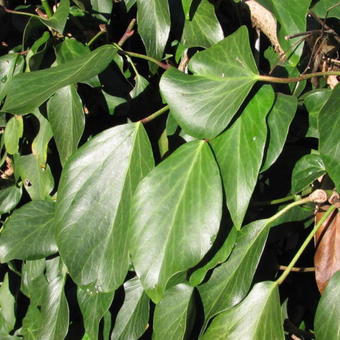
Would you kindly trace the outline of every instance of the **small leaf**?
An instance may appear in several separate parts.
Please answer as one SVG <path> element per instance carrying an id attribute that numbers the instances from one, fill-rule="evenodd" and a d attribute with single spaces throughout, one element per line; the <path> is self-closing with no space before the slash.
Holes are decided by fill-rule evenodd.
<path id="1" fill-rule="evenodd" d="M 18 146 L 20 138 L 23 136 L 23 121 L 22 116 L 12 116 L 8 122 L 7 122 L 4 134 L 4 139 L 6 150 L 9 154 L 13 154 L 18 153 L 19 145 Z"/>
<path id="2" fill-rule="evenodd" d="M 190 321 L 192 321 L 192 309 L 193 307 L 192 302 L 194 288 L 186 284 L 182 283 L 168 289 L 165 294 L 162 300 L 156 305 L 153 322 L 153 340 L 161 340 L 165 339 L 170 340 L 178 340 L 185 339 L 185 334 L 190 335 Z"/>
<path id="3" fill-rule="evenodd" d="M 57 252 L 57 248 L 54 235 L 54 218 L 55 204 L 51 202 L 41 201 L 31 201 L 20 208 L 15 210 L 13 214 L 6 221 L 3 229 L 0 235 L 0 256 L 1 262 L 7 262 L 13 259 L 30 260 L 42 258 L 48 256 Z"/>
<path id="4" fill-rule="evenodd" d="M 316 233 L 314 237 L 316 248 L 314 258 L 315 272 L 316 282 L 321 295 L 328 283 L 328 282 L 336 271 L 340 270 L 340 214 L 337 210 L 329 216 Z M 318 211 L 315 217 L 315 224 L 323 217 L 324 212 Z M 327 205 L 322 207 L 323 209 L 327 210 Z"/>
<path id="5" fill-rule="evenodd" d="M 154 302 L 159 303 L 168 282 L 174 275 L 185 271 L 199 262 L 212 245 L 219 227 L 221 216 L 222 197 L 219 170 L 207 142 L 201 141 L 194 141 L 183 145 L 170 156 L 158 165 L 139 185 L 136 191 L 132 207 L 132 215 L 130 229 L 130 250 L 134 268 L 141 281 L 146 292 Z"/>
<path id="6" fill-rule="evenodd" d="M 93 10 L 95 14 L 96 13 L 94 16 L 106 22 L 110 19 L 110 15 L 112 10 L 113 5 L 113 1 L 111 0 L 91 0 L 91 2 L 92 12 Z"/>
<path id="7" fill-rule="evenodd" d="M 340 85 L 337 85 L 333 90 L 331 95 L 319 114 L 318 120 L 319 134 L 320 135 L 319 146 L 320 155 L 325 165 L 326 171 L 333 181 L 339 192 L 340 190 L 340 141 L 338 128 L 340 125 Z"/>
<path id="8" fill-rule="evenodd" d="M 40 21 L 48 27 L 52 28 L 58 32 L 58 33 L 63 34 L 64 28 L 69 14 L 70 4 L 69 0 L 61 0 L 57 9 L 53 16 L 48 19 L 44 19 L 40 17 Z"/>
<path id="9" fill-rule="evenodd" d="M 78 287 L 77 292 L 77 298 L 78 302 L 82 315 L 84 327 L 89 339 L 95 340 L 98 339 L 99 324 L 103 316 L 108 310 L 112 302 L 114 296 L 114 292 L 108 293 L 102 293 L 94 292 L 89 289 L 83 289 L 80 287 Z"/>
<path id="10" fill-rule="evenodd" d="M 55 92 L 64 86 L 88 80 L 99 73 L 104 70 L 111 61 L 116 50 L 114 46 L 110 45 L 103 45 L 85 56 L 77 58 L 65 64 L 47 69 L 16 75 L 6 86 L 5 90 L 6 98 L 5 103 L 1 111 L 16 114 L 23 114 L 32 112 L 45 101 Z"/>
<path id="11" fill-rule="evenodd" d="M 172 68 L 168 70 L 163 74 L 160 84 L 161 93 L 170 107 L 172 114 L 184 131 L 196 138 L 212 138 L 219 134 L 229 124 L 259 76 L 249 43 L 247 27 L 241 26 L 236 32 L 204 51 L 196 53 L 190 60 L 189 68 L 195 75 L 189 75 Z"/>
<path id="12" fill-rule="evenodd" d="M 16 207 L 20 200 L 22 195 L 22 186 L 10 185 L 10 186 L 3 188 L 0 189 L 0 215 L 6 213 L 10 212 L 12 209 Z"/>
<path id="13" fill-rule="evenodd" d="M 15 299 L 11 293 L 9 287 L 9 278 L 7 272 L 4 276 L 3 280 L 0 285 L 0 333 L 8 334 L 14 327 L 16 319 L 15 312 Z"/>
<path id="14" fill-rule="evenodd" d="M 340 270 L 335 273 L 331 279 L 320 300 L 316 311 L 314 323 L 314 327 L 316 338 L 319 340 L 323 340 L 338 339 L 340 332 L 340 311 L 339 307 L 340 303 Z"/>
<path id="15" fill-rule="evenodd" d="M 185 13 L 185 17 L 188 21 L 190 18 L 190 9 L 192 2 L 192 0 L 182 0 L 182 4 L 184 15 Z"/>
<path id="16" fill-rule="evenodd" d="M 78 285 L 95 287 L 98 292 L 111 292 L 118 288 L 123 282 L 128 270 L 128 234 L 127 225 L 129 218 L 130 201 L 137 184 L 150 170 L 153 166 L 153 160 L 151 148 L 148 138 L 142 124 L 134 123 L 114 127 L 99 134 L 83 145 L 68 161 L 63 170 L 59 186 L 55 221 L 57 229 L 57 241 L 60 253 L 73 279 Z"/>
<path id="17" fill-rule="evenodd" d="M 292 174 L 292 192 L 297 193 L 303 190 L 315 180 L 319 177 L 325 173 L 325 167 L 322 160 L 319 155 L 313 154 L 308 154 L 299 159 L 295 165 Z"/>
<path id="18" fill-rule="evenodd" d="M 147 52 L 146 54 L 159 60 L 162 58 L 165 46 L 167 42 L 170 30 L 170 14 L 168 1 L 160 0 L 137 0 L 137 13 L 138 31 L 142 39 Z M 150 64 L 150 70 L 154 73 L 157 68 L 156 64 Z"/>
<path id="19" fill-rule="evenodd" d="M 332 17 L 336 18 L 340 20 L 340 8 L 339 3 L 333 0 L 322 0 L 318 2 L 317 2 L 313 8 L 312 9 L 313 13 L 314 13 L 321 18 L 332 18 Z"/>
<path id="20" fill-rule="evenodd" d="M 271 339 L 276 340 L 285 339 L 282 323 L 283 325 L 278 287 L 274 282 L 267 281 L 256 284 L 245 299 L 237 306 L 220 314 L 214 318 L 201 340 L 229 339 L 228 340 L 240 339 L 257 340 Z"/>
<path id="21" fill-rule="evenodd" d="M 147 329 L 149 317 L 149 299 L 145 293 L 141 284 L 138 278 L 134 278 L 125 282 L 124 285 L 125 298 L 122 306 L 117 315 L 116 321 L 111 336 L 111 340 L 139 339 Z"/>
<path id="22" fill-rule="evenodd" d="M 270 86 L 264 85 L 250 101 L 236 121 L 223 133 L 215 139 L 210 142 L 221 170 L 228 208 L 236 228 L 240 229 L 254 189 L 256 184 L 263 156 L 267 133 L 266 120 L 266 116 L 272 106 L 274 99 L 274 92 Z"/>
<path id="23" fill-rule="evenodd" d="M 267 170 L 276 160 L 280 154 L 284 146 L 288 133 L 289 127 L 293 119 L 296 112 L 297 106 L 297 98 L 294 96 L 290 96 L 278 93 L 273 106 L 267 117 L 268 130 L 269 130 L 266 150 L 261 172 Z"/>

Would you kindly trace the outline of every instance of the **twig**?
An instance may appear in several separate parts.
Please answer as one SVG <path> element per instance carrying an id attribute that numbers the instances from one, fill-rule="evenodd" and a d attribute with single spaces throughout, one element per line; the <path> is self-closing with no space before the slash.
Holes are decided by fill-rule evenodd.
<path id="1" fill-rule="evenodd" d="M 132 19 L 123 35 L 119 41 L 118 41 L 117 45 L 122 46 L 126 41 L 126 40 L 134 34 L 134 30 L 133 29 L 135 25 L 136 21 L 136 19 Z"/>
<path id="2" fill-rule="evenodd" d="M 315 271 L 315 267 L 292 267 L 290 270 L 290 271 L 295 272 L 313 272 Z M 282 265 L 280 265 L 279 268 L 279 270 L 283 271 L 287 269 L 289 267 Z"/>
<path id="3" fill-rule="evenodd" d="M 144 118 L 139 121 L 144 124 L 149 122 L 153 120 L 158 117 L 164 113 L 169 110 L 169 105 L 167 105 L 165 106 L 159 110 Z"/>

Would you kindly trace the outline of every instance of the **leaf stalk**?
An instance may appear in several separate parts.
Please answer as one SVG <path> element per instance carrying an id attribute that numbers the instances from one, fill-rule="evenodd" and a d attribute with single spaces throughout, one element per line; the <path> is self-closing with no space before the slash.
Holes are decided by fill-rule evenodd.
<path id="1" fill-rule="evenodd" d="M 153 120 L 158 117 L 164 113 L 169 110 L 169 105 L 167 105 L 165 106 L 159 110 L 144 118 L 139 121 L 144 124 L 149 122 Z"/>
<path id="2" fill-rule="evenodd" d="M 329 76 L 333 75 L 340 76 L 340 71 L 329 71 L 327 72 L 316 72 L 307 74 L 303 74 L 297 77 L 285 78 L 276 77 L 265 75 L 260 75 L 258 76 L 258 80 L 266 82 L 277 83 L 289 83 L 302 81 L 310 79 L 314 77 Z"/>

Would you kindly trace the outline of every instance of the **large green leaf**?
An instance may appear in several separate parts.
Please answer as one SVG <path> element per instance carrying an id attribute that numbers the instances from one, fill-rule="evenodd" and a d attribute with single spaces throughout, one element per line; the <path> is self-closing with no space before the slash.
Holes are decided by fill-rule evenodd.
<path id="1" fill-rule="evenodd" d="M 64 29 L 69 14 L 70 6 L 70 1 L 68 0 L 61 0 L 58 7 L 57 7 L 56 11 L 53 15 L 53 16 L 47 19 L 44 19 L 40 17 L 41 22 L 47 26 L 54 29 L 55 30 L 61 34 L 63 34 Z"/>
<path id="2" fill-rule="evenodd" d="M 0 215 L 8 212 L 13 209 L 17 205 L 21 198 L 22 194 L 22 186 L 12 185 L 9 186 L 4 188 L 0 188 Z"/>
<path id="3" fill-rule="evenodd" d="M 92 292 L 91 290 L 78 287 L 77 292 L 77 299 L 82 315 L 84 327 L 86 332 L 89 336 L 89 339 L 96 340 L 98 339 L 99 324 L 104 315 L 108 310 L 112 302 L 114 296 L 114 292 L 108 293 L 100 293 Z"/>
<path id="4" fill-rule="evenodd" d="M 268 130 L 268 134 L 266 150 L 264 160 L 262 166 L 261 171 L 267 170 L 276 160 L 280 154 L 284 146 L 288 133 L 289 127 L 294 117 L 297 107 L 297 97 L 278 93 L 273 106 L 267 117 Z"/>
<path id="5" fill-rule="evenodd" d="M 4 134 L 4 139 L 6 150 L 9 154 L 14 154 L 18 152 L 19 148 L 19 141 L 23 134 L 23 121 L 22 116 L 12 116 L 8 122 L 7 122 Z"/>
<path id="6" fill-rule="evenodd" d="M 193 18 L 185 20 L 185 22 L 181 42 L 184 46 L 188 48 L 193 47 L 203 47 L 207 48 L 216 43 L 224 38 L 223 31 L 215 14 L 215 10 L 214 5 L 207 0 L 202 0 L 198 6 L 194 14 Z"/>
<path id="7" fill-rule="evenodd" d="M 259 0 L 260 3 L 270 11 L 271 11 L 279 24 L 279 28 L 277 34 L 281 47 L 291 56 L 289 60 L 295 67 L 298 62 L 303 49 L 303 43 L 296 47 L 296 42 L 299 41 L 300 37 L 292 39 L 285 39 L 286 36 L 305 32 L 306 30 L 306 18 L 311 0 L 290 1 L 290 2 L 279 0 Z"/>
<path id="8" fill-rule="evenodd" d="M 317 340 L 339 339 L 340 329 L 340 311 L 339 307 L 340 301 L 340 271 L 337 271 L 332 277 L 322 295 L 317 308 L 315 316 L 314 324 L 314 328 Z"/>
<path id="9" fill-rule="evenodd" d="M 81 286 L 91 285 L 96 292 L 109 292 L 114 290 L 123 283 L 128 269 L 128 232 L 127 227 L 129 216 L 130 201 L 137 184 L 150 170 L 153 166 L 152 150 L 145 131 L 141 123 L 134 123 L 114 127 L 101 133 L 82 146 L 68 161 L 63 170 L 59 187 L 56 213 L 57 241 L 61 255 L 74 281 Z"/>
<path id="10" fill-rule="evenodd" d="M 333 90 L 331 95 L 319 114 L 318 120 L 319 134 L 320 138 L 319 141 L 319 151 L 327 172 L 333 181 L 339 192 L 340 190 L 340 141 L 338 128 L 340 125 L 340 85 L 338 84 Z"/>
<path id="11" fill-rule="evenodd" d="M 15 299 L 12 294 L 10 290 L 9 280 L 8 273 L 6 273 L 0 285 L 0 335 L 2 339 L 1 333 L 8 334 L 13 328 L 15 324 L 16 319 L 15 314 Z"/>
<path id="12" fill-rule="evenodd" d="M 261 256 L 268 234 L 268 220 L 258 220 L 242 228 L 238 236 L 236 245 L 228 260 L 214 270 L 209 280 L 198 288 L 200 293 L 204 309 L 205 319 L 205 325 L 215 315 L 237 304 L 244 298 L 250 287 L 253 277 Z"/>
<path id="13" fill-rule="evenodd" d="M 0 258 L 1 262 L 7 262 L 13 259 L 31 260 L 45 257 L 57 252 L 57 248 L 54 235 L 54 219 L 55 204 L 51 202 L 41 201 L 31 201 L 20 208 L 15 210 L 9 219 L 8 218 L 0 235 Z"/>
<path id="14" fill-rule="evenodd" d="M 259 340 L 270 339 L 281 340 L 285 339 L 283 329 L 283 325 L 278 287 L 274 282 L 267 281 L 256 284 L 246 298 L 237 306 L 216 316 L 208 328 L 201 340 L 220 340 L 225 339 L 232 340 L 236 339 Z"/>
<path id="15" fill-rule="evenodd" d="M 221 216 L 222 201 L 221 182 L 218 168 L 208 144 L 203 141 L 193 141 L 182 146 L 152 171 L 138 186 L 132 208 L 132 215 L 130 228 L 131 236 L 130 248 L 133 264 L 145 290 L 154 302 L 159 302 L 171 277 L 178 273 L 185 271 L 199 262 L 212 245 L 219 227 Z"/>
<path id="16" fill-rule="evenodd" d="M 138 278 L 134 278 L 124 283 L 125 300 L 117 315 L 114 327 L 111 336 L 111 340 L 139 339 L 146 330 L 148 326 L 149 314 L 149 299 L 145 293 L 141 284 Z"/>
<path id="17" fill-rule="evenodd" d="M 156 305 L 153 322 L 153 340 L 161 340 L 165 339 L 170 340 L 179 340 L 184 339 L 186 334 L 190 329 L 188 325 L 192 319 L 192 307 L 193 309 L 192 301 L 194 288 L 186 284 L 182 283 L 168 289 L 160 303 Z"/>
<path id="18" fill-rule="evenodd" d="M 87 80 L 104 70 L 111 61 L 116 50 L 113 45 L 105 45 L 98 48 L 89 54 L 85 56 L 77 58 L 63 65 L 57 66 L 52 68 L 26 73 L 16 75 L 5 87 L 4 92 L 7 96 L 2 111 L 18 114 L 23 114 L 32 112 L 55 92 L 59 89 L 67 85 Z"/>
<path id="19" fill-rule="evenodd" d="M 54 137 L 58 151 L 61 164 L 64 165 L 67 159 L 76 151 L 85 126 L 85 120 L 82 103 L 74 85 L 69 85 L 57 90 L 55 94 L 49 99 L 47 106 L 48 118 L 52 128 Z"/>
<path id="20" fill-rule="evenodd" d="M 252 87 L 258 78 L 258 72 L 249 44 L 247 27 L 241 26 L 236 32 L 204 51 L 195 54 L 190 61 L 189 66 L 194 75 L 189 75 L 172 68 L 165 72 L 160 83 L 161 92 L 170 107 L 172 113 L 179 124 L 187 133 L 197 138 L 212 138 L 219 134 L 228 124 L 236 113 Z"/>
<path id="21" fill-rule="evenodd" d="M 228 208 L 235 226 L 240 229 L 251 197 L 257 181 L 258 175 L 262 161 L 267 134 L 266 116 L 272 106 L 274 99 L 274 93 L 270 85 L 264 85 L 250 101 L 236 121 L 223 133 L 211 142 L 212 147 L 216 156 L 222 175 Z"/>
<path id="22" fill-rule="evenodd" d="M 168 1 L 160 0 L 137 0 L 137 6 L 138 10 L 137 13 L 138 31 L 142 39 L 146 49 L 147 55 L 160 60 L 163 55 L 164 49 L 168 39 L 170 30 L 170 14 Z M 150 63 L 150 69 L 153 73 L 158 67 L 154 64 Z"/>

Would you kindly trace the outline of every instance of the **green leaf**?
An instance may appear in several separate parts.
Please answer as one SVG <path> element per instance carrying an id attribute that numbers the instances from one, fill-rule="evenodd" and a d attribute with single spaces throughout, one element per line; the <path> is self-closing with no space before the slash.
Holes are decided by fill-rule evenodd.
<path id="1" fill-rule="evenodd" d="M 339 2 L 338 2 L 334 0 L 319 0 L 312 9 L 313 13 L 314 13 L 321 18 L 329 18 L 333 17 L 339 19 L 340 21 L 340 9 Z"/>
<path id="2" fill-rule="evenodd" d="M 296 42 L 299 41 L 300 37 L 292 39 L 285 39 L 286 36 L 304 32 L 306 31 L 306 20 L 311 0 L 301 0 L 297 2 L 294 2 L 294 6 L 293 11 L 291 6 L 287 5 L 287 3 L 281 0 L 259 0 L 258 2 L 271 11 L 279 24 L 277 36 L 281 46 L 289 55 L 292 54 L 289 60 L 292 66 L 296 66 L 303 50 L 303 43 L 296 47 Z"/>
<path id="3" fill-rule="evenodd" d="M 295 96 L 291 96 L 278 93 L 273 106 L 267 117 L 268 130 L 269 130 L 267 143 L 264 160 L 262 165 L 261 172 L 266 170 L 276 161 L 283 149 L 288 133 L 289 127 L 293 119 L 296 112 L 297 106 L 297 99 Z"/>
<path id="4" fill-rule="evenodd" d="M 111 340 L 139 339 L 146 330 L 148 326 L 149 314 L 149 299 L 145 293 L 141 284 L 138 278 L 134 278 L 125 282 L 124 285 L 125 298 L 122 306 L 118 313 L 111 336 Z"/>
<path id="5" fill-rule="evenodd" d="M 100 293 L 94 292 L 89 289 L 83 289 L 78 286 L 77 293 L 77 298 L 78 302 L 82 315 L 84 327 L 89 339 L 95 340 L 98 339 L 99 324 L 101 320 L 104 315 L 108 310 L 113 300 L 114 292 L 108 293 Z"/>
<path id="6" fill-rule="evenodd" d="M 192 2 L 192 0 L 182 0 L 182 5 L 183 11 L 185 15 L 186 20 L 190 20 L 190 9 Z"/>
<path id="7" fill-rule="evenodd" d="M 211 144 L 221 171 L 226 197 L 228 208 L 236 228 L 240 229 L 254 189 L 256 184 L 260 168 L 262 161 L 267 134 L 266 116 L 272 106 L 274 99 L 274 93 L 270 85 L 264 85 L 250 101 L 236 121 L 223 133 L 211 142 Z"/>
<path id="8" fill-rule="evenodd" d="M 72 38 L 65 37 L 65 40 L 61 43 L 56 46 L 56 60 L 58 64 L 58 65 L 67 63 L 68 62 L 72 60 L 75 60 L 80 57 L 85 56 L 90 54 L 90 50 L 89 47 L 83 44 L 79 41 Z"/>
<path id="9" fill-rule="evenodd" d="M 213 320 L 201 340 L 209 340 L 226 339 L 230 340 L 243 339 L 254 340 L 273 339 L 277 340 L 281 339 L 285 339 L 283 329 L 283 322 L 281 314 L 281 310 L 278 286 L 273 282 L 267 281 L 256 284 L 246 298 L 237 306 L 220 314 Z"/>
<path id="10" fill-rule="evenodd" d="M 4 188 L 0 188 L 0 215 L 6 213 L 10 212 L 12 209 L 16 207 L 20 200 L 22 195 L 22 186 L 12 185 L 9 186 Z"/>
<path id="11" fill-rule="evenodd" d="M 213 257 L 202 267 L 193 272 L 193 273 L 190 277 L 189 281 L 192 286 L 198 286 L 204 279 L 208 271 L 214 268 L 219 264 L 225 262 L 231 253 L 235 245 L 238 233 L 234 225 L 229 233 L 227 238 L 223 244 Z"/>
<path id="12" fill-rule="evenodd" d="M 14 327 L 16 319 L 15 314 L 15 299 L 11 293 L 9 287 L 9 283 L 8 272 L 4 276 L 3 280 L 0 285 L 0 333 L 8 334 Z"/>
<path id="13" fill-rule="evenodd" d="M 338 191 L 340 191 L 340 143 L 338 127 L 340 126 L 340 85 L 338 84 L 333 90 L 331 95 L 319 114 L 318 120 L 319 134 L 320 138 L 319 141 L 319 147 L 320 155 L 325 165 L 326 171 L 333 181 Z"/>
<path id="14" fill-rule="evenodd" d="M 238 304 L 244 297 L 247 293 L 251 285 L 255 271 L 259 262 L 268 234 L 268 220 L 264 219 L 253 222 L 242 228 L 239 234 L 233 251 L 227 261 L 215 269 L 207 282 L 198 287 L 204 308 L 205 320 L 205 326 L 213 316 L 221 312 Z"/>
<path id="15" fill-rule="evenodd" d="M 23 135 L 23 121 L 22 116 L 12 116 L 8 122 L 7 122 L 4 134 L 4 139 L 6 150 L 9 154 L 13 154 L 18 153 L 19 147 L 19 141 L 20 139 Z"/>
<path id="16" fill-rule="evenodd" d="M 189 75 L 172 68 L 166 71 L 162 77 L 160 84 L 161 93 L 170 107 L 172 113 L 180 126 L 189 134 L 197 138 L 213 138 L 224 130 L 238 110 L 258 77 L 257 68 L 249 44 L 247 27 L 241 26 L 236 32 L 204 51 L 196 53 L 190 61 L 189 66 L 194 75 Z"/>
<path id="17" fill-rule="evenodd" d="M 326 172 L 325 167 L 322 160 L 320 156 L 315 154 L 308 154 L 299 159 L 295 165 L 292 174 L 292 192 L 297 193 L 303 190 L 315 180 Z"/>
<path id="18" fill-rule="evenodd" d="M 79 96 L 74 85 L 69 85 L 57 90 L 55 94 L 50 98 L 47 104 L 47 108 L 48 118 L 52 128 L 61 163 L 64 166 L 68 158 L 77 150 L 78 144 L 83 133 L 85 125 L 85 120 L 81 98 Z"/>
<path id="19" fill-rule="evenodd" d="M 7 262 L 13 259 L 30 260 L 42 258 L 48 256 L 57 252 L 57 248 L 54 235 L 54 218 L 55 204 L 51 202 L 41 201 L 31 201 L 20 208 L 15 210 L 9 219 L 6 220 L 4 227 L 0 235 L 0 256 L 1 262 Z"/>
<path id="20" fill-rule="evenodd" d="M 167 42 L 170 30 L 170 14 L 168 1 L 160 0 L 151 0 L 147 1 L 143 0 L 137 0 L 137 13 L 138 31 L 146 49 L 146 54 L 159 60 L 162 58 L 165 46 Z M 153 73 L 157 70 L 157 66 L 155 64 L 149 63 L 150 69 Z"/>
<path id="21" fill-rule="evenodd" d="M 5 89 L 6 98 L 5 103 L 2 109 L 3 112 L 10 112 L 14 114 L 22 114 L 31 112 L 45 101 L 55 92 L 62 87 L 75 83 L 85 81 L 91 78 L 104 70 L 111 61 L 116 50 L 113 45 L 105 45 L 98 48 L 85 56 L 77 58 L 65 64 L 47 69 L 21 74 L 15 76 L 7 85 Z"/>
<path id="22" fill-rule="evenodd" d="M 111 0 L 91 0 L 91 3 L 92 11 L 94 11 L 95 15 L 95 17 L 97 17 L 105 22 L 108 22 L 110 18 L 110 16 L 112 9 L 113 5 L 113 1 Z"/>
<path id="23" fill-rule="evenodd" d="M 129 218 L 130 201 L 137 184 L 153 167 L 152 151 L 145 131 L 141 123 L 134 123 L 114 127 L 101 133 L 82 146 L 68 161 L 63 170 L 59 186 L 56 213 L 57 241 L 60 253 L 74 281 L 81 286 L 92 286 L 99 292 L 112 292 L 121 285 L 127 273 L 129 260 L 127 247 L 128 237 L 127 225 Z"/>
<path id="24" fill-rule="evenodd" d="M 207 0 L 202 0 L 199 4 L 194 14 L 193 18 L 189 19 L 188 17 L 185 21 L 181 42 L 186 48 L 195 47 L 202 47 L 207 48 L 211 46 L 224 38 L 223 31 L 215 14 L 215 9 L 214 5 Z M 189 8 L 190 10 L 190 3 Z"/>
<path id="25" fill-rule="evenodd" d="M 314 325 L 315 334 L 317 339 L 319 340 L 338 339 L 340 332 L 340 311 L 339 307 L 340 301 L 340 271 L 337 271 L 332 277 L 322 295 L 317 308 L 315 316 Z"/>
<path id="26" fill-rule="evenodd" d="M 39 332 L 38 339 L 42 339 L 57 340 L 64 339 L 68 331 L 69 323 L 69 310 L 68 305 L 64 291 L 64 287 L 66 278 L 66 268 L 60 260 L 60 256 L 49 261 L 48 260 L 47 269 L 48 284 L 42 301 L 41 314 L 41 328 Z"/>
<path id="27" fill-rule="evenodd" d="M 38 307 L 32 304 L 30 304 L 24 318 L 22 322 L 21 334 L 24 338 L 26 340 L 37 340 L 38 338 L 38 334 L 40 329 L 41 321 L 41 313 Z"/>
<path id="28" fill-rule="evenodd" d="M 70 8 L 70 4 L 69 0 L 61 0 L 58 7 L 56 11 L 51 18 L 47 19 L 44 19 L 40 17 L 40 21 L 45 25 L 57 31 L 58 33 L 63 34 L 64 28 L 66 24 L 69 13 Z"/>
<path id="29" fill-rule="evenodd" d="M 141 182 L 136 191 L 132 209 L 132 215 L 130 229 L 130 250 L 134 268 L 138 275 L 146 292 L 156 304 L 160 301 L 168 282 L 175 274 L 183 272 L 195 265 L 202 259 L 213 243 L 219 227 L 221 216 L 222 201 L 221 182 L 218 168 L 208 144 L 203 141 L 194 141 L 183 145 L 170 156 L 162 162 Z"/>
<path id="30" fill-rule="evenodd" d="M 160 303 L 156 305 L 153 322 L 153 340 L 161 340 L 165 339 L 170 340 L 180 340 L 185 338 L 185 335 L 189 333 L 190 329 L 188 325 L 192 319 L 192 314 L 193 302 L 192 300 L 194 288 L 186 284 L 182 283 L 168 289 Z"/>

